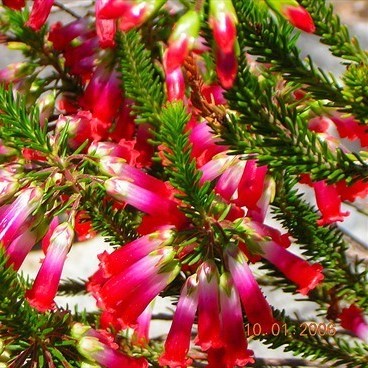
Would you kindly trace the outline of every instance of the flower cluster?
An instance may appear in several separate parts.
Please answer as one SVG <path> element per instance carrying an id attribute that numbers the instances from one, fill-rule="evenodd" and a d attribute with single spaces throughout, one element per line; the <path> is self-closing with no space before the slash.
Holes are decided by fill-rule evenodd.
<path id="1" fill-rule="evenodd" d="M 23 44 L 26 55 L 33 46 L 39 62 L 14 63 L 0 71 L 0 109 L 4 116 L 0 118 L 1 137 L 0 144 L 0 241 L 6 255 L 6 265 L 18 271 L 35 244 L 41 244 L 44 257 L 33 284 L 24 293 L 29 306 L 46 316 L 57 309 L 55 301 L 64 265 L 74 240 L 84 240 L 95 236 L 98 230 L 113 235 L 116 248 L 98 255 L 99 267 L 86 283 L 86 291 L 96 299 L 98 329 L 79 323 L 70 326 L 70 338 L 75 344 L 85 366 L 147 368 L 152 361 L 162 367 L 189 367 L 198 356 L 211 368 L 245 367 L 255 361 L 247 342 L 253 335 L 243 325 L 259 326 L 262 334 L 267 335 L 283 322 L 273 310 L 254 270 L 259 266 L 270 269 L 292 285 L 288 289 L 305 296 L 317 288 L 332 295 L 323 257 L 310 258 L 293 250 L 292 243 L 296 243 L 294 223 L 282 231 L 269 221 L 277 190 L 286 171 L 270 164 L 269 158 L 249 151 L 252 144 L 267 144 L 248 120 L 239 131 L 231 130 L 230 120 L 245 119 L 240 111 L 232 110 L 230 89 L 235 85 L 240 57 L 246 59 L 255 80 L 262 85 L 264 69 L 270 75 L 277 72 L 252 60 L 247 51 L 239 49 L 237 28 L 240 24 L 232 0 L 215 0 L 187 2 L 180 8 L 175 2 L 160 0 L 95 0 L 94 21 L 80 17 L 66 24 L 57 22 L 48 28 L 46 20 L 55 1 L 35 0 L 25 26 L 32 42 L 42 33 L 45 38 L 44 48 Z M 157 108 L 152 119 L 141 118 L 141 108 L 120 70 L 116 34 L 141 27 L 144 36 L 151 21 L 157 31 L 151 57 L 167 105 Z M 368 131 L 353 115 L 345 116 L 335 107 L 307 107 L 302 113 L 307 138 L 316 146 L 333 152 L 339 150 L 353 163 L 356 154 L 368 146 Z M 368 181 L 315 175 L 301 169 L 292 179 L 313 187 L 320 218 L 305 231 L 319 233 L 350 215 L 341 208 L 343 202 L 368 196 Z M 259 12 L 279 22 L 286 21 L 306 32 L 316 32 L 312 16 L 295 0 L 266 0 L 254 2 Z M 161 344 L 151 343 L 149 332 L 154 302 L 159 296 L 172 297 L 176 302 L 168 335 Z M 342 326 L 367 342 L 367 324 L 359 307 L 354 304 L 337 315 Z M 288 94 L 287 104 L 307 104 L 308 96 L 282 81 L 275 87 L 280 95 Z M 168 111 L 183 124 L 176 148 L 173 137 L 165 137 Z M 26 1 L 2 1 L 13 15 L 23 11 Z M 236 148 L 226 141 L 226 128 L 242 143 Z M 12 99 L 11 88 L 26 95 L 25 101 Z M 39 76 L 47 64 L 53 71 L 43 82 Z M 171 20 L 161 33 L 160 15 Z M 32 112 L 25 119 L 22 102 Z M 361 159 L 357 171 L 364 172 L 365 164 Z M 293 207 L 285 204 L 283 211 L 293 213 Z M 12 36 L 4 35 L 6 42 L 14 42 Z M 250 144 L 245 151 L 239 148 L 244 143 Z M 281 106 L 279 95 L 272 102 Z M 14 137 L 5 133 L 13 128 Z M 151 66 L 144 60 L 143 70 Z M 290 129 L 285 136 L 295 133 Z M 244 137 L 249 133 L 249 143 Z"/>

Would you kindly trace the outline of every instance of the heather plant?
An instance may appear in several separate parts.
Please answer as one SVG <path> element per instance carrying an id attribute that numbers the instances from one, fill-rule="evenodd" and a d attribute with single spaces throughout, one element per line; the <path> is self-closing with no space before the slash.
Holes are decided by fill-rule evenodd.
<path id="1" fill-rule="evenodd" d="M 368 196 L 368 52 L 362 49 L 325 0 L 99 0 L 83 3 L 85 9 L 77 14 L 71 4 L 48 1 L 3 0 L 0 10 L 0 42 L 11 50 L 22 51 L 23 59 L 0 70 L 0 367 L 102 367 L 106 368 L 183 367 L 233 368 L 249 366 L 328 367 L 368 367 L 368 336 L 367 249 L 339 226 L 351 213 L 342 209 L 342 203 L 367 215 L 364 199 Z M 78 280 L 62 278 L 62 271 L 74 242 L 94 238 L 101 243 L 104 237 L 111 250 L 84 256 L 100 262 L 94 273 Z M 296 43 L 302 31 L 311 34 L 347 67 L 339 78 L 316 66 L 311 57 L 303 58 Z M 55 302 L 56 295 L 93 295 L 97 306 L 93 312 L 62 307 Z M 293 297 L 296 309 L 307 301 L 315 306 L 313 318 L 271 304 L 272 294 Z M 39 245 L 44 258 L 33 281 L 19 271 L 28 254 Z M 296 357 L 267 359 L 251 342 L 260 341 L 271 350 L 280 347 Z M 152 320 L 170 320 L 170 327 L 164 336 L 152 337 L 149 333 Z M 172 304 L 166 314 L 156 313 L 154 303 L 159 296 Z M 57 8 L 72 20 L 48 22 L 50 11 Z"/>

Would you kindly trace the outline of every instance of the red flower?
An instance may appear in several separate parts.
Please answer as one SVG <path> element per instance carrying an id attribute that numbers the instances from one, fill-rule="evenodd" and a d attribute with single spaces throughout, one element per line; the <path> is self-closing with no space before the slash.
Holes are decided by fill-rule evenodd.
<path id="1" fill-rule="evenodd" d="M 188 359 L 187 355 L 190 346 L 191 332 L 197 308 L 198 298 L 198 283 L 196 275 L 193 275 L 187 279 L 182 290 L 175 312 L 170 330 L 165 342 L 163 354 L 159 357 L 159 364 L 162 366 L 169 366 L 170 368 L 187 367 L 191 363 L 191 359 Z"/>
<path id="2" fill-rule="evenodd" d="M 31 289 L 26 292 L 26 298 L 30 304 L 40 312 L 44 312 L 54 307 L 54 298 L 58 288 L 62 270 L 68 253 L 72 244 L 74 233 L 73 229 L 69 223 L 61 223 L 54 231 L 50 241 L 50 244 L 47 250 L 45 258 L 38 273 Z"/>
<path id="3" fill-rule="evenodd" d="M 317 205 L 322 215 L 321 219 L 317 221 L 318 225 L 326 225 L 338 221 L 343 221 L 344 217 L 349 215 L 349 212 L 341 212 L 341 199 L 339 195 L 335 185 L 330 185 L 326 183 L 327 182 L 323 180 L 313 183 L 313 187 L 314 187 Z"/>
<path id="4" fill-rule="evenodd" d="M 280 245 L 272 241 L 262 241 L 258 243 L 263 251 L 262 256 L 264 258 L 274 265 L 289 279 L 299 287 L 298 291 L 303 295 L 307 295 L 309 291 L 315 288 L 324 278 L 322 272 L 323 268 L 319 263 L 311 264 L 308 262 L 293 254 Z"/>
<path id="5" fill-rule="evenodd" d="M 237 290 L 230 275 L 226 273 L 221 275 L 220 282 L 221 324 L 221 334 L 224 344 L 224 348 L 222 351 L 224 364 L 224 368 L 243 367 L 249 363 L 253 363 L 254 359 L 251 357 L 252 351 L 247 349 L 247 342 L 244 327 L 243 316 L 240 302 Z"/>
<path id="6" fill-rule="evenodd" d="M 316 29 L 312 18 L 308 11 L 304 7 L 300 6 L 286 6 L 282 8 L 282 12 L 292 25 L 308 33 L 314 33 Z"/>
<path id="7" fill-rule="evenodd" d="M 3 5 L 4 5 L 10 8 L 17 10 L 19 10 L 25 6 L 25 0 L 3 0 Z"/>
<path id="8" fill-rule="evenodd" d="M 10 244 L 13 241 L 25 231 L 35 224 L 35 218 L 32 214 L 34 210 L 38 207 L 43 195 L 42 189 L 35 187 L 29 187 L 21 190 L 18 196 L 10 205 L 2 206 L 0 216 L 0 242 L 6 249 Z"/>
<path id="9" fill-rule="evenodd" d="M 212 29 L 215 40 L 218 48 L 224 53 L 228 53 L 233 52 L 237 34 L 236 30 L 237 18 L 236 13 L 231 0 L 211 0 L 210 3 L 209 24 Z"/>
<path id="10" fill-rule="evenodd" d="M 366 343 L 368 343 L 368 323 L 364 320 L 363 310 L 352 304 L 349 308 L 344 308 L 339 316 L 341 320 L 341 326 L 346 329 L 352 332 Z"/>
<path id="11" fill-rule="evenodd" d="M 238 66 L 237 58 L 234 50 L 226 53 L 219 49 L 216 49 L 216 70 L 219 81 L 223 88 L 228 89 L 232 87 L 234 83 L 237 74 Z"/>
<path id="12" fill-rule="evenodd" d="M 54 2 L 54 0 L 34 0 L 34 1 L 29 19 L 26 23 L 26 25 L 36 31 L 40 29 L 44 24 L 49 15 L 50 12 Z"/>
<path id="13" fill-rule="evenodd" d="M 223 344 L 221 337 L 220 324 L 220 313 L 219 290 L 219 277 L 216 265 L 211 261 L 204 261 L 197 271 L 199 283 L 198 288 L 198 335 L 196 339 L 196 344 L 200 346 L 203 351 L 207 350 L 210 348 L 220 348 Z"/>
<path id="14" fill-rule="evenodd" d="M 227 249 L 227 257 L 229 269 L 236 288 L 241 300 L 249 322 L 253 324 L 257 323 L 261 325 L 262 333 L 266 333 L 270 332 L 273 324 L 275 323 L 270 306 L 266 300 L 255 279 L 247 263 L 247 261 L 243 253 L 237 248 Z"/>

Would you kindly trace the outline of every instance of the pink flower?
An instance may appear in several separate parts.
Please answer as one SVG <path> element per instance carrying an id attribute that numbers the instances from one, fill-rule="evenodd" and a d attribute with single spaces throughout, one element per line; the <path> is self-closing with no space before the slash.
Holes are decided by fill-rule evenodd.
<path id="1" fill-rule="evenodd" d="M 115 19 L 121 17 L 123 14 L 134 6 L 135 0 L 97 0 L 99 4 L 98 9 L 96 16 L 103 19 Z"/>
<path id="2" fill-rule="evenodd" d="M 262 257 L 266 259 L 282 272 L 285 276 L 293 282 L 299 287 L 298 291 L 303 295 L 307 295 L 309 291 L 314 289 L 324 278 L 322 272 L 323 268 L 319 263 L 312 264 L 291 253 L 283 247 L 272 241 L 262 241 L 258 243 L 263 251 Z"/>
<path id="3" fill-rule="evenodd" d="M 339 316 L 341 320 L 341 326 L 346 329 L 354 333 L 358 337 L 366 343 L 368 343 L 368 323 L 364 320 L 363 310 L 359 308 L 353 304 L 348 308 L 344 308 Z"/>
<path id="4" fill-rule="evenodd" d="M 225 364 L 224 368 L 243 367 L 249 363 L 253 363 L 254 359 L 251 357 L 252 351 L 247 349 L 247 342 L 244 327 L 243 316 L 239 297 L 230 275 L 226 273 L 221 275 L 220 281 L 221 325 L 221 334 L 224 345 L 223 353 L 224 355 L 223 360 Z"/>
<path id="5" fill-rule="evenodd" d="M 68 253 L 72 244 L 74 233 L 72 226 L 66 222 L 59 225 L 55 230 L 51 238 L 49 247 L 48 247 L 45 258 L 38 273 L 31 289 L 26 292 L 26 298 L 32 307 L 36 308 L 39 312 L 44 312 L 54 307 L 54 300 L 58 287 L 63 267 Z"/>
<path id="6" fill-rule="evenodd" d="M 153 309 L 154 301 L 152 301 L 146 308 L 143 312 L 137 319 L 137 324 L 134 328 L 134 333 L 132 338 L 132 342 L 134 345 L 143 346 L 141 347 L 147 346 L 147 345 L 149 341 L 149 328 L 150 326 Z"/>
<path id="7" fill-rule="evenodd" d="M 36 243 L 41 240 L 46 231 L 47 223 L 42 223 L 33 228 L 29 228 L 26 230 L 14 240 L 11 243 L 6 250 L 6 253 L 8 257 L 7 266 L 12 266 L 14 270 L 18 270 L 21 266 L 26 257 Z"/>
<path id="8" fill-rule="evenodd" d="M 11 63 L 9 64 L 4 68 L 0 70 L 0 82 L 5 84 L 6 86 L 12 83 L 13 84 L 18 82 L 22 80 L 28 76 L 28 75 L 32 74 L 35 69 L 34 65 L 31 64 L 27 62 L 17 62 L 15 63 Z"/>
<path id="9" fill-rule="evenodd" d="M 164 0 L 143 0 L 145 1 L 133 3 L 131 7 L 128 7 L 124 13 L 119 17 L 118 22 L 118 26 L 120 30 L 124 32 L 136 27 L 138 27 L 142 24 L 154 13 L 164 4 Z"/>
<path id="10" fill-rule="evenodd" d="M 26 23 L 26 25 L 36 31 L 40 29 L 44 24 L 49 15 L 50 12 L 54 2 L 54 0 L 34 0 L 34 1 L 29 19 Z"/>
<path id="11" fill-rule="evenodd" d="M 180 267 L 176 260 L 172 260 L 166 259 L 156 272 L 149 278 L 139 285 L 136 289 L 136 294 L 126 299 L 115 308 L 115 313 L 123 328 L 136 325 L 139 317 L 151 302 L 155 298 L 175 279 L 180 270 Z"/>
<path id="12" fill-rule="evenodd" d="M 169 244 L 172 239 L 173 233 L 169 229 L 165 230 L 159 231 L 141 237 L 131 242 L 126 244 L 109 254 L 104 252 L 98 256 L 99 260 L 101 261 L 100 266 L 104 273 L 105 277 L 110 277 L 120 273 L 141 259 L 145 257 L 150 253 L 164 246 Z"/>
<path id="13" fill-rule="evenodd" d="M 224 89 L 228 89 L 232 87 L 234 83 L 237 74 L 238 66 L 237 58 L 234 50 L 226 53 L 219 49 L 216 49 L 216 70 L 219 81 L 221 85 Z"/>
<path id="14" fill-rule="evenodd" d="M 117 350 L 113 349 L 101 341 L 97 338 L 92 336 L 84 336 L 79 339 L 77 346 L 79 353 L 89 360 L 100 365 L 107 368 L 125 367 L 134 368 L 148 368 L 148 361 L 144 358 L 136 358 L 130 357 L 123 353 Z"/>
<path id="15" fill-rule="evenodd" d="M 153 215 L 161 216 L 164 215 L 178 213 L 177 205 L 174 201 L 161 196 L 152 191 L 130 182 L 126 180 L 115 177 L 105 181 L 105 186 L 107 193 L 119 201 L 127 203 L 143 212 Z"/>
<path id="16" fill-rule="evenodd" d="M 238 197 L 235 203 L 240 206 L 245 206 L 249 209 L 257 209 L 257 203 L 261 197 L 263 193 L 265 185 L 265 181 L 267 170 L 267 166 L 258 166 L 256 160 L 248 160 L 247 162 L 240 181 L 238 191 Z"/>
<path id="17" fill-rule="evenodd" d="M 120 108 L 123 102 L 123 95 L 120 86 L 121 82 L 119 78 L 119 74 L 114 70 L 104 64 L 100 64 L 95 70 L 89 83 L 83 95 L 79 101 L 80 106 L 85 110 L 91 111 L 93 117 L 99 119 L 104 122 L 108 123 L 109 127 L 112 123 L 112 120 L 117 116 L 119 108 Z"/>
<path id="18" fill-rule="evenodd" d="M 159 360 L 159 364 L 162 366 L 169 366 L 170 368 L 187 367 L 191 363 L 191 359 L 188 359 L 187 355 L 190 346 L 191 332 L 197 308 L 198 300 L 198 283 L 196 275 L 191 275 L 186 281 L 180 295 L 179 301 L 177 305 L 170 330 L 164 345 L 164 351 Z"/>
<path id="19" fill-rule="evenodd" d="M 164 58 L 165 69 L 166 73 L 170 73 L 183 65 L 185 59 L 188 55 L 190 50 L 193 48 L 195 40 L 198 38 L 200 26 L 200 20 L 199 13 L 193 10 L 189 10 L 182 16 L 179 19 L 175 25 L 168 41 L 168 48 L 165 53 Z"/>
<path id="20" fill-rule="evenodd" d="M 343 221 L 344 217 L 349 215 L 349 212 L 341 212 L 341 199 L 335 186 L 336 185 L 330 184 L 332 185 L 327 184 L 325 180 L 323 180 L 313 183 L 317 205 L 322 215 L 322 217 L 317 221 L 318 225 L 325 225 L 333 223 L 337 221 Z"/>
<path id="21" fill-rule="evenodd" d="M 211 261 L 204 261 L 197 271 L 199 284 L 198 285 L 198 335 L 195 343 L 200 346 L 202 350 L 207 350 L 210 348 L 217 348 L 222 346 L 223 344 L 221 337 L 220 324 L 219 281 L 219 277 L 216 265 Z"/>
<path id="22" fill-rule="evenodd" d="M 96 280 L 97 282 L 93 289 L 93 291 L 98 300 L 98 304 L 104 309 L 113 313 L 123 326 L 133 326 L 137 321 L 137 319 L 147 306 L 176 276 L 179 271 L 179 267 L 177 261 L 173 260 L 174 254 L 172 247 L 163 247 L 152 252 L 134 263 L 120 272 L 106 279 Z M 101 287 L 97 288 L 98 282 L 102 282 Z"/>
<path id="23" fill-rule="evenodd" d="M 357 199 L 357 197 L 365 198 L 368 194 L 368 181 L 358 180 L 353 183 L 348 185 L 345 180 L 341 180 L 335 184 L 339 195 L 342 201 L 346 201 L 345 200 L 353 202 Z"/>
<path id="24" fill-rule="evenodd" d="M 95 33 L 89 29 L 89 21 L 85 18 L 81 18 L 64 25 L 59 22 L 52 25 L 50 31 L 48 38 L 53 44 L 54 48 L 59 51 L 63 51 L 70 46 L 70 43 L 78 37 L 83 39 Z"/>
<path id="25" fill-rule="evenodd" d="M 107 165 L 111 163 L 110 158 L 113 157 L 119 157 L 125 160 L 119 160 L 116 162 L 126 163 L 134 167 L 141 153 L 135 149 L 136 142 L 132 140 L 128 141 L 124 139 L 121 139 L 118 144 L 111 142 L 101 142 L 93 141 L 88 150 L 88 154 L 100 158 L 107 156 L 105 162 Z M 101 163 L 100 167 L 103 168 L 103 163 Z"/>
<path id="26" fill-rule="evenodd" d="M 262 333 L 266 333 L 270 332 L 273 324 L 275 323 L 270 306 L 266 300 L 255 279 L 247 263 L 247 261 L 243 253 L 237 248 L 233 248 L 231 249 L 227 249 L 227 259 L 230 272 L 246 313 L 248 319 L 251 324 L 257 323 L 261 325 Z"/>
<path id="27" fill-rule="evenodd" d="M 34 219 L 31 215 L 38 206 L 43 196 L 43 190 L 37 187 L 29 187 L 21 190 L 17 198 L 9 205 L 5 207 L 0 207 L 4 210 L 0 215 L 0 241 L 4 247 L 8 247 L 10 243 L 23 233 L 27 229 L 34 223 Z"/>
<path id="28" fill-rule="evenodd" d="M 331 119 L 335 124 L 339 134 L 342 138 L 346 138 L 350 140 L 354 140 L 359 139 L 362 147 L 368 147 L 368 129 L 367 125 L 363 124 L 359 124 L 359 122 L 352 117 L 347 117 L 343 118 L 341 115 L 335 114 L 337 115 L 331 117 Z"/>
<path id="29" fill-rule="evenodd" d="M 218 153 L 226 151 L 229 147 L 218 144 L 220 140 L 215 137 L 210 128 L 205 121 L 197 124 L 192 128 L 190 132 L 189 139 L 192 144 L 192 157 L 195 158 L 198 167 L 201 167 L 211 160 Z M 223 155 L 218 157 L 225 157 Z M 212 179 L 205 179 L 208 180 L 214 180 Z"/>
<path id="30" fill-rule="evenodd" d="M 295 6 L 283 6 L 282 11 L 283 15 L 287 18 L 292 25 L 308 33 L 314 33 L 316 29 L 312 18 L 308 11 L 303 7 L 299 5 Z"/>
<path id="31" fill-rule="evenodd" d="M 183 73 L 181 69 L 181 67 L 177 67 L 177 68 L 170 71 L 166 71 L 165 76 L 165 81 L 168 101 L 170 101 L 183 100 L 185 96 L 185 85 Z"/>
<path id="32" fill-rule="evenodd" d="M 231 0 L 210 0 L 209 24 L 212 29 L 215 40 L 218 48 L 224 53 L 228 53 L 233 52 L 237 33 L 236 30 L 237 18 L 236 13 Z"/>

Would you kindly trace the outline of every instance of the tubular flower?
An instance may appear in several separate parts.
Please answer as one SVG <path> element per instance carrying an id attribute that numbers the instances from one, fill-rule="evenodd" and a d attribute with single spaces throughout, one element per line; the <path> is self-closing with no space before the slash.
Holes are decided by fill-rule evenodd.
<path id="1" fill-rule="evenodd" d="M 49 15 L 50 12 L 54 2 L 54 0 L 35 0 L 33 4 L 29 19 L 26 23 L 26 25 L 36 31 L 40 29 L 44 24 Z"/>
<path id="2" fill-rule="evenodd" d="M 293 282 L 299 287 L 298 291 L 303 295 L 307 295 L 309 291 L 314 289 L 324 278 L 322 272 L 323 268 L 319 263 L 311 264 L 308 262 L 293 254 L 280 245 L 272 241 L 266 242 L 262 242 L 257 243 L 260 245 L 263 252 L 262 257 L 266 259 L 282 272 L 285 276 Z"/>
<path id="3" fill-rule="evenodd" d="M 181 67 L 177 67 L 177 68 L 170 71 L 167 71 L 165 75 L 165 81 L 168 101 L 174 101 L 183 100 L 185 96 L 185 84 L 183 72 L 182 73 Z"/>
<path id="4" fill-rule="evenodd" d="M 241 367 L 254 362 L 254 359 L 251 357 L 252 351 L 247 349 L 248 346 L 244 329 L 242 310 L 238 294 L 230 275 L 226 273 L 221 275 L 220 280 L 221 328 L 222 337 L 224 344 L 224 348 L 222 351 L 224 363 L 226 368 Z"/>
<path id="5" fill-rule="evenodd" d="M 105 183 L 105 187 L 109 195 L 120 201 L 125 202 L 137 208 L 138 209 L 151 215 L 161 215 L 164 213 L 177 212 L 177 204 L 173 201 L 140 186 L 132 183 L 126 180 L 115 177 L 107 180 Z"/>
<path id="6" fill-rule="evenodd" d="M 257 208 L 257 203 L 261 197 L 263 193 L 265 185 L 265 181 L 267 170 L 267 166 L 257 166 L 256 160 L 248 160 L 239 183 L 238 196 L 236 204 L 240 206 L 245 206 L 249 209 L 253 210 Z"/>
<path id="7" fill-rule="evenodd" d="M 136 368 L 148 368 L 148 361 L 144 358 L 136 358 L 130 357 L 119 351 L 113 349 L 101 341 L 97 338 L 92 336 L 83 336 L 78 340 L 77 348 L 80 354 L 89 360 L 103 366 L 107 368 L 123 367 Z"/>
<path id="8" fill-rule="evenodd" d="M 11 243 L 6 250 L 6 253 L 8 257 L 7 266 L 12 266 L 14 270 L 18 270 L 21 266 L 26 257 L 36 243 L 41 240 L 46 231 L 48 223 L 44 222 L 44 223 L 39 224 L 34 228 L 29 228 L 14 240 Z"/>
<path id="9" fill-rule="evenodd" d="M 220 145 L 218 140 L 211 131 L 211 128 L 204 122 L 200 122 L 193 127 L 190 132 L 189 139 L 192 144 L 192 156 L 196 161 L 198 167 L 201 167 L 211 160 L 218 153 L 226 151 L 229 148 L 226 146 Z M 205 179 L 208 180 L 213 180 L 211 179 Z"/>
<path id="10" fill-rule="evenodd" d="M 200 346 L 203 351 L 207 350 L 210 348 L 218 348 L 222 346 L 222 341 L 221 337 L 220 324 L 219 282 L 219 277 L 216 265 L 211 261 L 204 261 L 197 271 L 199 284 L 198 285 L 198 335 L 195 343 Z"/>
<path id="11" fill-rule="evenodd" d="M 118 73 L 114 70 L 111 70 L 106 64 L 100 64 L 95 70 L 89 83 L 83 95 L 79 101 L 80 106 L 85 110 L 91 111 L 93 117 L 105 122 L 111 125 L 112 121 L 117 115 L 119 109 L 123 102 L 123 96 L 120 87 L 120 82 Z"/>
<path id="12" fill-rule="evenodd" d="M 308 11 L 303 7 L 295 0 L 266 0 L 267 4 L 275 11 L 282 15 L 284 17 L 294 26 L 306 32 L 311 33 L 315 33 L 315 26 L 312 18 Z"/>
<path id="13" fill-rule="evenodd" d="M 237 18 L 236 13 L 231 0 L 211 0 L 209 6 L 210 7 L 209 14 L 209 24 L 212 29 L 215 40 L 218 48 L 224 53 L 228 53 L 233 51 L 236 39 L 237 32 L 236 31 Z"/>
<path id="14" fill-rule="evenodd" d="M 96 22 L 96 31 L 100 42 L 100 46 L 103 48 L 115 47 L 115 42 L 114 38 L 116 33 L 116 24 L 115 20 L 109 19 L 102 19 L 99 14 L 100 14 L 100 10 L 106 1 L 102 0 L 96 0 L 95 4 Z"/>
<path id="15" fill-rule="evenodd" d="M 81 18 L 64 25 L 64 26 L 59 22 L 51 26 L 50 32 L 48 38 L 53 44 L 54 48 L 59 51 L 63 51 L 69 46 L 72 41 L 78 37 L 83 38 L 94 32 L 89 29 L 89 24 L 87 18 Z"/>
<path id="16" fill-rule="evenodd" d="M 273 324 L 275 323 L 270 306 L 266 300 L 255 279 L 247 263 L 247 260 L 244 254 L 237 248 L 233 248 L 231 249 L 227 249 L 227 259 L 230 272 L 246 313 L 249 322 L 253 324 L 257 323 L 261 325 L 262 333 L 266 333 L 270 332 Z"/>
<path id="17" fill-rule="evenodd" d="M 131 8 L 133 7 L 136 2 L 136 0 L 97 0 L 99 4 L 98 11 L 96 15 L 100 18 L 105 19 L 115 19 L 120 17 L 127 11 Z"/>
<path id="18" fill-rule="evenodd" d="M 321 219 L 317 221 L 318 225 L 325 225 L 330 224 L 337 221 L 343 221 L 344 217 L 349 215 L 349 212 L 341 212 L 341 199 L 335 186 L 327 184 L 326 181 L 323 180 L 313 183 L 317 205 L 322 215 Z"/>
<path id="19" fill-rule="evenodd" d="M 137 324 L 134 328 L 134 333 L 132 339 L 133 344 L 140 346 L 145 346 L 148 344 L 149 340 L 149 329 L 151 321 L 154 303 L 154 299 L 146 308 L 143 312 L 137 319 Z"/>
<path id="20" fill-rule="evenodd" d="M 50 244 L 47 250 L 45 258 L 38 273 L 31 289 L 26 292 L 26 298 L 30 304 L 40 312 L 44 312 L 54 307 L 54 298 L 56 294 L 65 260 L 70 249 L 73 240 L 74 234 L 73 228 L 70 224 L 65 222 L 56 227 L 50 240 Z"/>
<path id="21" fill-rule="evenodd" d="M 108 194 L 117 200 L 128 204 L 147 214 L 152 217 L 153 222 L 157 224 L 157 228 L 171 224 L 180 229 L 187 221 L 186 217 L 178 208 L 177 202 L 170 198 L 164 193 L 156 192 L 153 188 L 145 189 L 146 183 L 137 181 L 138 184 L 133 183 L 127 179 L 122 179 L 119 177 L 114 177 L 105 181 L 105 187 Z M 151 176 L 147 175 L 146 182 L 156 182 L 155 180 L 151 180 Z M 154 231 L 155 227 L 149 226 L 150 230 Z M 136 172 L 132 169 L 133 175 Z"/>
<path id="22" fill-rule="evenodd" d="M 131 29 L 139 26 L 143 23 L 164 4 L 165 0 L 146 0 L 140 1 L 135 3 L 124 12 L 118 20 L 118 26 L 121 31 L 127 31 Z"/>
<path id="23" fill-rule="evenodd" d="M 135 324 L 139 316 L 147 306 L 176 276 L 179 271 L 178 263 L 173 259 L 174 253 L 171 247 L 163 247 L 150 253 L 119 273 L 108 278 L 104 278 L 99 286 L 94 286 L 94 294 L 102 308 L 115 314 L 123 326 L 130 326 Z"/>
<path id="24" fill-rule="evenodd" d="M 109 254 L 105 251 L 97 257 L 101 260 L 100 267 L 103 271 L 106 278 L 120 273 L 138 261 L 152 252 L 170 243 L 174 233 L 170 230 L 162 230 L 141 237 L 131 242 L 126 244 L 120 248 Z"/>
<path id="25" fill-rule="evenodd" d="M 0 216 L 0 241 L 4 247 L 8 247 L 10 243 L 23 233 L 27 229 L 34 223 L 34 217 L 30 214 L 38 207 L 43 195 L 42 189 L 34 187 L 29 187 L 31 188 L 22 189 L 19 195 L 14 202 L 4 207 L 0 207 L 3 211 Z"/>
<path id="26" fill-rule="evenodd" d="M 119 177 L 119 179 L 126 180 L 140 186 L 145 189 L 158 193 L 163 196 L 167 197 L 171 196 L 172 192 L 166 183 L 146 173 L 142 170 L 135 168 L 128 164 L 122 158 L 114 157 L 110 156 L 101 157 L 99 165 L 100 170 L 105 174 L 116 177 Z"/>
<path id="27" fill-rule="evenodd" d="M 346 329 L 354 333 L 358 337 L 366 343 L 368 343 L 368 323 L 364 320 L 363 310 L 352 304 L 349 308 L 344 308 L 339 316 L 341 322 L 341 326 Z"/>
<path id="28" fill-rule="evenodd" d="M 170 368 L 187 367 L 191 363 L 191 359 L 188 359 L 187 354 L 189 350 L 190 344 L 192 325 L 193 325 L 198 303 L 198 284 L 197 275 L 191 275 L 186 281 L 180 295 L 179 301 L 177 305 L 170 330 L 164 345 L 164 351 L 159 360 L 159 364 L 162 366 L 169 366 Z"/>
<path id="29" fill-rule="evenodd" d="M 227 53 L 222 52 L 219 48 L 216 51 L 216 70 L 219 81 L 221 85 L 224 89 L 228 89 L 232 87 L 234 83 L 237 73 L 238 67 L 238 63 L 236 55 L 235 50 Z"/>
<path id="30" fill-rule="evenodd" d="M 198 38 L 200 26 L 200 20 L 199 13 L 193 10 L 190 10 L 181 17 L 175 25 L 168 41 L 168 48 L 165 53 L 164 57 L 165 63 L 165 69 L 166 73 L 169 73 L 183 65 L 185 59 L 194 45 L 196 39 Z"/>

